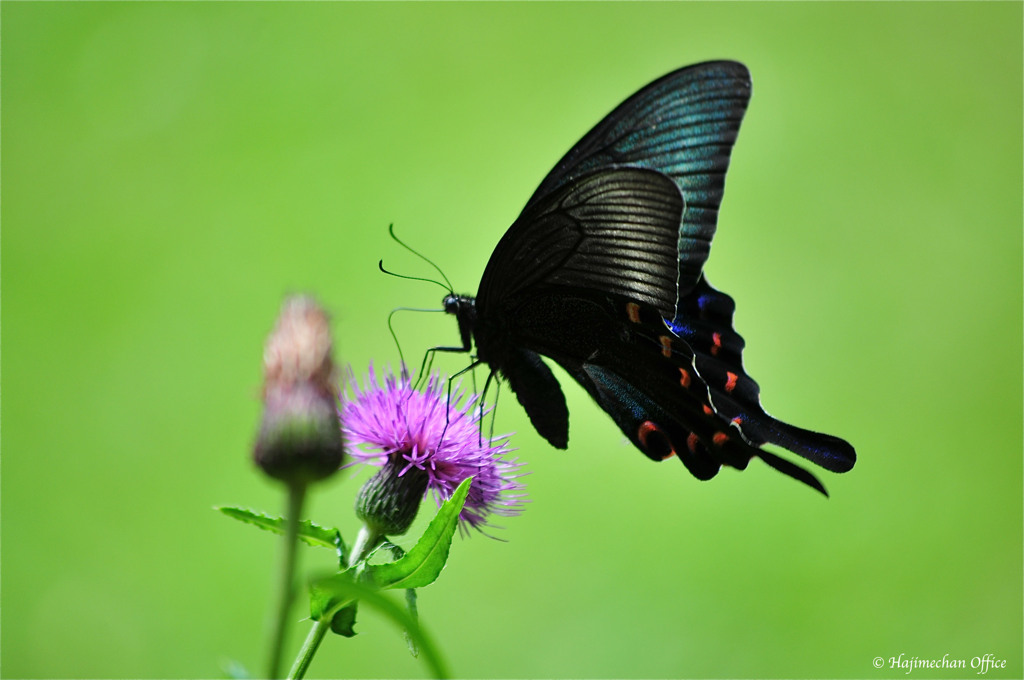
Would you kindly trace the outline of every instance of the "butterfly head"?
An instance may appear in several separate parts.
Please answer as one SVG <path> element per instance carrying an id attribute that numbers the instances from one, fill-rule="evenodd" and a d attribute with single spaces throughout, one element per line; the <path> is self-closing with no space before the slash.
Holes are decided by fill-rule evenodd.
<path id="1" fill-rule="evenodd" d="M 451 293 L 443 297 L 443 308 L 446 313 L 454 315 L 461 320 L 464 318 L 475 318 L 475 298 Z"/>
<path id="2" fill-rule="evenodd" d="M 445 312 L 456 316 L 463 345 L 465 349 L 469 349 L 474 328 L 475 328 L 477 315 L 475 298 L 456 294 L 452 292 L 443 298 L 443 307 Z"/>

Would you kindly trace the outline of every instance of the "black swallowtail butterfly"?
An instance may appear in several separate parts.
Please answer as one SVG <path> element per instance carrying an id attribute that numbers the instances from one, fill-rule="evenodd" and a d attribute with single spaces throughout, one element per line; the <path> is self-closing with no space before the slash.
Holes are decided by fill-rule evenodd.
<path id="1" fill-rule="evenodd" d="M 701 270 L 709 254 L 731 151 L 752 91 L 749 72 L 740 62 L 721 61 L 697 64 L 669 73 L 630 96 L 580 140 L 547 175 L 495 249 L 485 269 L 476 298 L 451 294 L 444 299 L 445 310 L 458 318 L 462 347 L 435 349 L 469 352 L 475 342 L 477 358 L 506 379 L 538 432 L 557 448 L 568 447 L 568 411 L 560 386 L 541 354 L 562 366 L 612 418 L 632 443 L 653 461 L 677 455 L 696 478 L 708 480 L 725 464 L 742 470 L 755 455 L 774 468 L 825 493 L 823 485 L 808 471 L 760 447 L 765 443 L 780 446 L 836 473 L 851 469 L 856 459 L 853 447 L 843 439 L 794 427 L 771 417 L 761 408 L 758 385 L 742 367 L 743 339 L 732 329 L 733 299 L 709 285 Z"/>

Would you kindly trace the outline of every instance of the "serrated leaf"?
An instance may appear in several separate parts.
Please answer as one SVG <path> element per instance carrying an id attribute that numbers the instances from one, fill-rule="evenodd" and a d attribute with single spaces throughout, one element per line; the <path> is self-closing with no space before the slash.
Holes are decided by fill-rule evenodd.
<path id="1" fill-rule="evenodd" d="M 419 588 L 430 584 L 439 576 L 448 558 L 452 539 L 458 524 L 459 516 L 468 494 L 472 478 L 467 478 L 459 486 L 450 498 L 443 503 L 436 516 L 432 519 L 424 533 L 414 547 L 400 559 L 390 563 L 366 566 L 363 577 L 381 589 L 400 588 Z"/>
<path id="2" fill-rule="evenodd" d="M 383 595 L 371 585 L 354 581 L 350 573 L 344 572 L 314 582 L 311 587 L 313 594 L 311 602 L 312 618 L 319 620 L 325 616 L 333 616 L 342 608 L 356 601 L 372 607 L 389 618 L 405 631 L 422 653 L 423 661 L 430 667 L 432 674 L 439 678 L 448 678 L 446 666 L 432 640 L 420 626 L 417 620 L 399 605 Z"/>
<path id="3" fill-rule="evenodd" d="M 335 550 L 343 564 L 347 554 L 347 548 L 338 529 L 323 527 L 308 520 L 304 520 L 299 523 L 299 538 L 309 545 L 329 548 Z M 277 534 L 285 534 L 285 518 L 271 516 L 248 509 L 233 507 L 219 507 L 215 508 L 228 516 L 243 522 Z"/>

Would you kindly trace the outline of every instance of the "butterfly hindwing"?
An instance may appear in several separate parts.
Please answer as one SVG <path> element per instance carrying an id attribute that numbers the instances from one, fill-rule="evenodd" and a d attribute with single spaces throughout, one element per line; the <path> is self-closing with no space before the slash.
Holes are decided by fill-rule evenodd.
<path id="1" fill-rule="evenodd" d="M 739 432 L 735 431 L 710 408 L 709 390 L 693 367 L 694 355 L 681 339 L 670 340 L 671 334 L 663 324 L 660 330 L 664 345 L 648 342 L 620 318 L 618 311 L 641 306 L 624 298 L 585 295 L 582 291 L 553 288 L 524 302 L 513 310 L 517 321 L 517 341 L 558 362 L 611 416 L 626 436 L 647 456 L 656 461 L 676 453 L 696 477 L 708 480 L 724 463 L 742 469 L 757 452 L 744 444 Z M 512 376 L 507 365 L 502 371 L 519 390 L 530 382 L 521 376 Z M 541 394 L 528 392 L 524 401 L 542 403 Z M 658 318 L 656 310 L 645 308 L 653 318 Z M 531 416 L 536 428 L 544 435 L 541 425 Z"/>
<path id="2" fill-rule="evenodd" d="M 732 328 L 732 317 L 735 306 L 730 296 L 715 289 L 702 277 L 695 288 L 678 303 L 676 317 L 667 326 L 694 349 L 696 368 L 709 386 L 715 408 L 741 429 L 748 441 L 758 446 L 769 443 L 783 447 L 833 472 L 845 472 L 853 467 L 856 457 L 852 446 L 840 438 L 796 427 L 773 418 L 761 407 L 759 386 L 744 370 L 742 360 L 743 338 Z"/>
<path id="3" fill-rule="evenodd" d="M 599 404 L 612 418 L 626 437 L 646 456 L 657 462 L 677 455 L 697 479 L 706 480 L 716 476 L 722 463 L 712 455 L 699 437 L 679 420 L 679 413 L 697 414 L 691 403 L 681 407 L 674 400 L 664 403 L 657 402 L 643 388 L 617 372 L 596 364 L 582 364 L 581 369 L 586 378 L 579 381 L 586 386 L 593 385 L 589 390 Z M 643 386 L 650 389 L 650 383 Z"/>
<path id="4" fill-rule="evenodd" d="M 790 428 L 766 415 L 759 406 L 756 383 L 744 373 L 738 351 L 735 363 L 728 372 L 730 387 L 717 387 L 699 370 L 702 355 L 708 350 L 695 351 L 685 339 L 675 334 L 655 310 L 625 300 L 608 300 L 608 308 L 623 309 L 620 319 L 626 330 L 616 335 L 624 340 L 609 351 L 596 354 L 581 367 L 586 378 L 578 379 L 613 418 L 627 437 L 647 456 L 655 460 L 676 454 L 695 477 L 708 480 L 723 464 L 743 470 L 752 457 L 759 457 L 772 467 L 823 492 L 824 488 L 814 476 L 805 470 L 760 448 L 761 441 L 752 440 L 744 421 L 733 413 L 721 408 L 722 395 L 736 392 L 736 385 L 743 384 L 753 404 L 744 404 L 748 411 L 756 410 L 763 418 Z M 742 348 L 742 339 L 736 334 L 738 345 Z"/>

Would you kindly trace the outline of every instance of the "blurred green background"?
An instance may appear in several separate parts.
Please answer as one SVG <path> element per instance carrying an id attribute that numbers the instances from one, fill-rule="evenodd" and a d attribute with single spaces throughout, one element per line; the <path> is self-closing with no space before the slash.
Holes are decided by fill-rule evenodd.
<path id="1" fill-rule="evenodd" d="M 447 571 L 420 598 L 421 615 L 461 677 L 907 677 L 889 657 L 1006 659 L 989 677 L 1022 677 L 1022 7 L 1021 3 L 283 4 L 2 3 L 2 674 L 8 677 L 217 677 L 230 659 L 262 673 L 265 625 L 279 546 L 272 536 L 221 517 L 211 506 L 232 503 L 279 513 L 284 499 L 248 462 L 258 417 L 262 344 L 286 292 L 311 291 L 332 311 L 338 358 L 361 375 L 369 362 L 398 362 L 384 320 L 395 306 L 439 307 L 440 288 L 380 275 L 377 260 L 408 274 L 431 273 L 387 238 L 387 225 L 439 263 L 460 292 L 473 293 L 490 251 L 549 168 L 592 124 L 638 87 L 674 68 L 712 58 L 741 59 L 752 71 L 755 94 L 735 152 L 709 272 L 711 282 L 735 296 L 748 371 L 760 382 L 765 406 L 781 418 L 848 438 L 858 448 L 858 466 L 846 476 L 821 475 L 833 496 L 827 500 L 759 464 L 700 484 L 677 463 L 649 464 L 575 384 L 563 378 L 572 413 L 570 451 L 554 451 L 535 434 L 511 398 L 499 410 L 498 431 L 516 430 L 532 503 L 497 535 L 456 541 Z M 419 677 L 426 672 L 387 620 L 364 611 L 354 640 L 327 639 L 310 672 L 317 677 Z M 308 516 L 355 535 L 352 498 L 366 474 L 347 473 L 318 489 Z M 408 357 L 457 338 L 451 317 L 408 314 L 395 321 Z M 329 567 L 329 554 L 304 550 L 304 574 Z M 914 671 L 910 677 L 975 676 L 942 669 Z M 464 367 L 465 356 L 448 356 L 439 365 L 450 373 Z M 293 646 L 307 632 L 299 604 Z"/>

